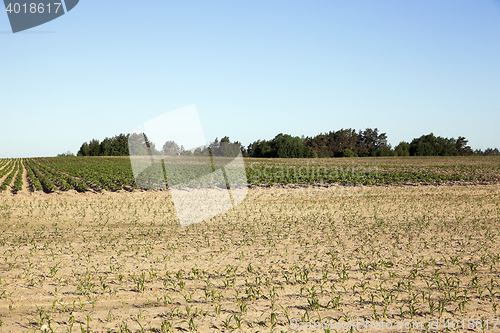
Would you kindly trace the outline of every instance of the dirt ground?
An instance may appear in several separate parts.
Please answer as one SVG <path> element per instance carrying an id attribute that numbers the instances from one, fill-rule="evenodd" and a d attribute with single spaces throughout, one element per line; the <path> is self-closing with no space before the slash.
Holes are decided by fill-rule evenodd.
<path id="1" fill-rule="evenodd" d="M 251 188 L 247 198 L 234 209 L 206 221 L 185 227 L 180 227 L 169 191 L 85 193 L 71 191 L 48 194 L 19 192 L 16 196 L 6 191 L 0 195 L 0 332 L 161 332 L 165 331 L 234 332 L 345 332 L 349 331 L 444 332 L 447 319 L 452 331 L 480 330 L 480 324 L 488 331 L 500 331 L 498 304 L 500 300 L 500 252 L 499 185 L 471 186 L 430 186 L 344 187 Z"/>

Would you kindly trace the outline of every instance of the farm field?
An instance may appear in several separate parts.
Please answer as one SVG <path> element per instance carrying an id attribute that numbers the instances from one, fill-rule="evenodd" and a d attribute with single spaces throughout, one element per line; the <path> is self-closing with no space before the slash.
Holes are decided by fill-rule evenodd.
<path id="1" fill-rule="evenodd" d="M 500 156 L 468 156 L 466 157 L 417 157 L 304 159 L 267 159 L 245 158 L 245 167 L 249 184 L 257 186 L 265 186 L 299 184 L 348 184 L 371 185 L 404 184 L 487 184 L 500 183 Z M 58 158 L 0 159 L 0 190 L 15 193 L 23 191 L 50 193 L 60 191 L 94 192 L 126 190 L 131 191 L 139 188 L 134 179 L 129 158 L 123 157 L 66 157 Z M 180 157 L 174 160 L 180 165 L 183 173 L 196 175 L 201 169 L 194 167 L 187 167 L 194 159 L 190 157 Z M 159 186 L 151 186 L 151 190 Z"/>
<path id="2" fill-rule="evenodd" d="M 447 319 L 451 331 L 467 331 L 473 324 L 476 331 L 499 331 L 500 273 L 499 158 L 381 158 L 292 160 L 247 159 L 246 164 L 251 187 L 247 198 L 232 210 L 198 224 L 180 227 L 175 217 L 175 209 L 168 191 L 142 191 L 136 188 L 126 158 L 80 158 L 0 160 L 0 181 L 5 187 L 0 196 L 0 316 L 2 332 L 163 332 L 180 331 L 207 332 L 231 331 L 254 332 L 295 332 L 299 322 L 319 322 L 327 319 L 331 325 L 360 320 L 375 322 L 416 323 L 411 332 L 426 332 L 428 320 L 439 320 L 438 332 L 444 332 Z M 294 167 L 312 170 L 308 175 L 281 177 L 281 171 Z M 300 331 L 320 332 L 349 331 L 349 329 L 318 328 Z M 383 331 L 361 325 L 358 331 Z M 326 168 L 313 176 L 313 166 Z M 304 186 L 321 182 L 330 183 L 323 186 Z M 345 184 L 366 184 L 355 189 Z M 393 327 L 390 331 L 410 332 Z"/>

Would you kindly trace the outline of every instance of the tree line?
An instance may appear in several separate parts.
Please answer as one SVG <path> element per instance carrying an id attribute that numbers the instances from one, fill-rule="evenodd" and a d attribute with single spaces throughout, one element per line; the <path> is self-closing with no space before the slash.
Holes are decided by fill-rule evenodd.
<path id="1" fill-rule="evenodd" d="M 256 141 L 249 145 L 246 151 L 247 156 L 254 157 L 300 157 L 304 158 L 313 157 L 353 157 L 386 156 L 458 156 L 481 155 L 500 155 L 498 148 L 489 148 L 484 151 L 478 149 L 474 150 L 467 145 L 468 141 L 465 137 L 451 138 L 437 137 L 432 133 L 414 139 L 410 142 L 403 141 L 393 148 L 387 142 L 387 133 L 379 133 L 378 129 L 367 128 L 363 131 L 348 128 L 317 135 L 313 137 L 296 137 L 280 134 L 271 140 Z"/>
<path id="2" fill-rule="evenodd" d="M 129 148 L 128 141 L 130 134 L 120 134 L 111 138 L 106 137 L 101 143 L 98 139 L 94 139 L 88 142 L 84 142 L 81 146 L 77 154 L 79 156 L 129 156 Z"/>
<path id="3" fill-rule="evenodd" d="M 150 154 L 172 156 L 176 155 L 193 156 L 207 156 L 211 155 L 222 156 L 231 156 L 236 157 L 240 151 L 244 151 L 243 145 L 238 142 L 230 142 L 229 137 L 224 137 L 219 141 L 217 138 L 208 145 L 189 150 L 171 140 L 165 142 L 162 147 L 156 147 L 155 143 L 151 142 L 145 134 L 140 134 L 135 133 L 131 134 L 121 134 L 110 138 L 106 138 L 101 142 L 95 139 L 88 142 L 83 143 L 76 156 L 125 156 L 134 155 L 145 156 Z M 69 156 L 73 154 L 69 153 L 58 154 L 58 156 Z"/>
<path id="4" fill-rule="evenodd" d="M 313 137 L 301 137 L 280 133 L 270 140 L 258 140 L 245 147 L 238 141 L 233 142 L 226 136 L 219 141 L 217 138 L 207 146 L 197 148 L 193 150 L 188 150 L 173 141 L 166 141 L 162 147 L 156 147 L 154 143 L 150 142 L 145 134 L 121 134 L 101 141 L 94 139 L 88 142 L 83 143 L 78 152 L 77 156 L 127 156 L 131 153 L 135 155 L 145 155 L 149 154 L 207 156 L 211 155 L 228 156 L 236 156 L 241 151 L 247 157 L 290 158 L 355 157 L 382 156 L 441 156 L 500 155 L 498 148 L 489 148 L 483 151 L 479 149 L 474 150 L 467 145 L 468 141 L 465 137 L 460 136 L 456 139 L 436 136 L 432 133 L 415 138 L 410 142 L 403 141 L 393 148 L 387 141 L 387 133 L 380 133 L 377 128 L 373 129 L 369 128 L 357 131 L 349 128 L 317 135 Z M 58 156 L 66 156 L 70 153 L 65 153 Z"/>

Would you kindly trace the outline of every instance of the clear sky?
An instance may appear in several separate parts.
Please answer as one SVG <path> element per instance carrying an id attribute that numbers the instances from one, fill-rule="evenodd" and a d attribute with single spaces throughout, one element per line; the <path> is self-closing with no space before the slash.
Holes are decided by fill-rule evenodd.
<path id="1" fill-rule="evenodd" d="M 60 18 L 25 32 L 12 34 L 6 13 L 0 13 L 0 157 L 54 156 L 65 151 L 77 152 L 83 142 L 130 132 L 139 125 L 166 112 L 192 104 L 196 105 L 208 141 L 225 135 L 246 145 L 258 139 L 270 139 L 279 133 L 310 136 L 343 128 L 376 128 L 386 133 L 392 146 L 430 132 L 445 137 L 465 136 L 473 148 L 500 147 L 500 0 L 435 0 L 269 1 L 193 1 L 102 1 L 82 0 L 73 10 Z"/>

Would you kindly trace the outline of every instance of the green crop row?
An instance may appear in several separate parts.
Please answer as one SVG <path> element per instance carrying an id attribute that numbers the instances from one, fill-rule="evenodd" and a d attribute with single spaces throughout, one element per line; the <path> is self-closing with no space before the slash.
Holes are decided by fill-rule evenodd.
<path id="1" fill-rule="evenodd" d="M 0 178 L 4 177 L 7 174 L 12 170 L 15 164 L 15 161 L 13 160 L 9 160 L 9 161 L 5 163 L 5 165 L 3 169 L 0 169 Z"/>
<path id="2" fill-rule="evenodd" d="M 54 181 L 58 182 L 64 189 L 75 189 L 81 192 L 88 190 L 88 186 L 82 181 L 75 180 L 73 177 L 65 175 L 51 168 L 38 163 L 36 163 L 37 168 Z"/>
<path id="3" fill-rule="evenodd" d="M 128 159 L 114 158 L 93 158 L 70 157 L 66 158 L 48 158 L 38 159 L 37 162 L 57 170 L 90 182 L 105 190 L 116 190 L 123 189 L 124 184 L 126 186 L 136 187 L 134 179 L 131 173 L 130 163 Z"/>
<path id="4" fill-rule="evenodd" d="M 53 192 L 58 190 L 58 189 L 51 180 L 41 173 L 36 167 L 35 163 L 31 159 L 29 162 L 29 166 L 38 180 L 39 180 L 45 192 Z"/>
<path id="5" fill-rule="evenodd" d="M 24 167 L 21 159 L 18 163 L 19 169 L 19 171 L 15 180 L 14 186 L 14 190 L 17 192 L 22 190 L 23 180 L 23 175 Z"/>
<path id="6" fill-rule="evenodd" d="M 43 189 L 41 184 L 39 180 L 35 175 L 28 161 L 26 161 L 26 167 L 28 174 L 28 178 L 31 183 L 33 186 L 34 191 L 42 191 Z"/>
<path id="7" fill-rule="evenodd" d="M 0 168 L 1 168 L 8 163 L 9 163 L 10 160 L 6 159 L 2 159 L 1 161 L 0 159 Z"/>
<path id="8" fill-rule="evenodd" d="M 39 164 L 36 164 L 36 167 L 47 176 L 55 183 L 55 182 L 59 183 L 60 186 L 62 190 L 66 190 L 73 189 L 75 188 L 70 184 L 58 174 L 57 174 L 48 168 L 45 167 Z"/>
<path id="9" fill-rule="evenodd" d="M 5 191 L 12 182 L 12 180 L 17 173 L 19 169 L 19 162 L 18 160 L 14 160 L 13 165 L 13 167 L 9 169 L 12 170 L 5 179 L 3 183 L 0 187 L 0 190 Z"/>
<path id="10" fill-rule="evenodd" d="M 500 170 L 494 160 L 484 158 L 471 160 L 456 159 L 458 164 L 440 165 L 445 163 L 452 163 L 447 159 L 433 159 L 431 164 L 424 164 L 428 160 L 395 158 L 389 159 L 361 159 L 347 163 L 339 163 L 339 159 L 246 159 L 246 169 L 241 169 L 226 163 L 233 160 L 220 160 L 218 165 L 212 166 L 209 160 L 198 160 L 194 158 L 167 158 L 160 162 L 151 164 L 149 160 L 135 160 L 132 166 L 130 158 L 106 157 L 60 157 L 56 158 L 34 158 L 24 160 L 30 182 L 36 190 L 51 191 L 58 187 L 62 189 L 75 189 L 82 192 L 92 187 L 113 191 L 129 187 L 135 188 L 156 189 L 168 186 L 208 187 L 250 183 L 255 185 L 270 184 L 288 184 L 335 183 L 372 185 L 381 184 L 424 183 L 435 183 L 478 180 L 483 181 L 500 181 Z M 0 160 L 0 177 L 7 175 L 15 169 L 15 159 Z M 22 189 L 22 175 L 19 175 L 18 187 Z M 477 163 L 472 165 L 462 164 L 471 162 Z M 380 166 L 373 165 L 380 160 Z M 359 160 L 359 166 L 353 165 Z"/>
<path id="11" fill-rule="evenodd" d="M 264 183 L 269 184 L 278 183 L 282 184 L 301 183 L 345 183 L 369 185 L 378 184 L 391 184 L 403 182 L 419 183 L 426 182 L 433 182 L 437 183 L 449 181 L 469 181 L 474 179 L 473 177 L 464 175 L 458 173 L 442 174 L 433 173 L 422 170 L 422 172 L 380 171 L 375 168 L 368 168 L 364 167 L 356 169 L 351 167 L 346 169 L 320 167 L 315 169 L 300 167 L 254 166 L 246 169 L 249 182 L 255 184 L 260 184 Z"/>

